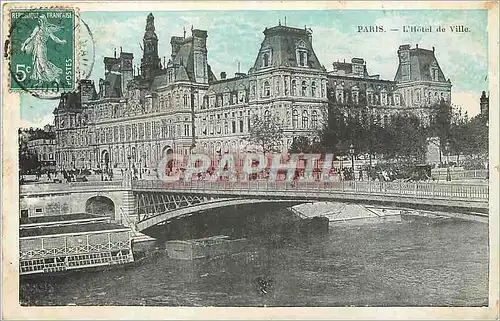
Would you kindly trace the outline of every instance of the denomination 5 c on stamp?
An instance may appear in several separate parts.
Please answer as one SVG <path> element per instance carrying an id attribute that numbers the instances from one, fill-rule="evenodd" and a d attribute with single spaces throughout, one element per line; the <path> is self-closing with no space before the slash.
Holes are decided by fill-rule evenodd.
<path id="1" fill-rule="evenodd" d="M 75 86 L 75 13 L 73 9 L 53 8 L 51 9 L 12 9 L 10 13 L 11 25 L 10 35 L 11 39 L 10 64 L 10 89 L 16 91 L 22 90 L 37 91 L 72 91 Z"/>

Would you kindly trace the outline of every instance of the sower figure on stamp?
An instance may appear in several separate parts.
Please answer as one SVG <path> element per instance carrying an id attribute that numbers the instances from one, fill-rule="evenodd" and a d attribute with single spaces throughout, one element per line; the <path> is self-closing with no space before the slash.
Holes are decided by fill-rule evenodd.
<path id="1" fill-rule="evenodd" d="M 50 62 L 47 57 L 47 48 L 46 44 L 48 37 L 49 37 L 58 44 L 65 44 L 67 40 L 61 39 L 54 35 L 54 32 L 61 30 L 62 27 L 54 25 L 48 22 L 45 15 L 40 15 L 38 21 L 38 26 L 36 26 L 30 36 L 26 39 L 22 45 L 21 50 L 32 55 L 33 71 L 31 78 L 35 80 L 40 84 L 44 82 L 60 82 L 60 76 L 62 73 L 62 69 Z"/>

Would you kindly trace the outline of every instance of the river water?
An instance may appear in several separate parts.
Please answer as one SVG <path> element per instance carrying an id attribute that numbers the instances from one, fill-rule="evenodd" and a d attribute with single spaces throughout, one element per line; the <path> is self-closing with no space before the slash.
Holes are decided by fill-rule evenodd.
<path id="1" fill-rule="evenodd" d="M 269 242 L 262 236 L 250 240 L 248 251 L 217 259 L 204 259 L 192 261 L 174 261 L 163 252 L 159 252 L 134 266 L 98 272 L 76 272 L 54 278 L 40 278 L 21 281 L 20 300 L 23 305 L 135 305 L 158 306 L 480 306 L 488 304 L 488 225 L 470 222 L 457 222 L 427 225 L 415 223 L 388 222 L 359 226 L 332 226 L 328 234 L 297 238 L 287 238 L 277 242 Z M 268 287 L 259 286 L 258 278 L 268 281 Z"/>

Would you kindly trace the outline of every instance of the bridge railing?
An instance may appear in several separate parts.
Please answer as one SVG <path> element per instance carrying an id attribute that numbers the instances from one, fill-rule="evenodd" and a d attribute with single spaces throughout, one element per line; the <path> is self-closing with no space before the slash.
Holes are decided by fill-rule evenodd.
<path id="1" fill-rule="evenodd" d="M 240 181 L 236 182 L 226 181 L 193 181 L 183 182 L 179 181 L 173 182 L 166 182 L 158 180 L 150 180 L 146 181 L 132 181 L 132 189 L 153 189 L 214 192 L 223 191 L 227 192 L 232 191 L 244 194 L 252 192 L 273 191 L 289 191 L 323 193 L 361 193 L 416 196 L 434 198 L 488 199 L 489 194 L 488 185 L 484 184 L 455 184 L 433 183 L 389 182 L 365 181 L 313 182 L 294 182 L 296 183 L 281 181 Z"/>

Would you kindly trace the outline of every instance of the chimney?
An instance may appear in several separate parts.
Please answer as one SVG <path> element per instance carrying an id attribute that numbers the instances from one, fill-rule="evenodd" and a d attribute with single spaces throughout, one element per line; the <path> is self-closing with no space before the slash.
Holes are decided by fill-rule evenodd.
<path id="1" fill-rule="evenodd" d="M 221 72 L 220 75 L 221 80 L 227 79 L 226 78 L 226 72 Z"/>

